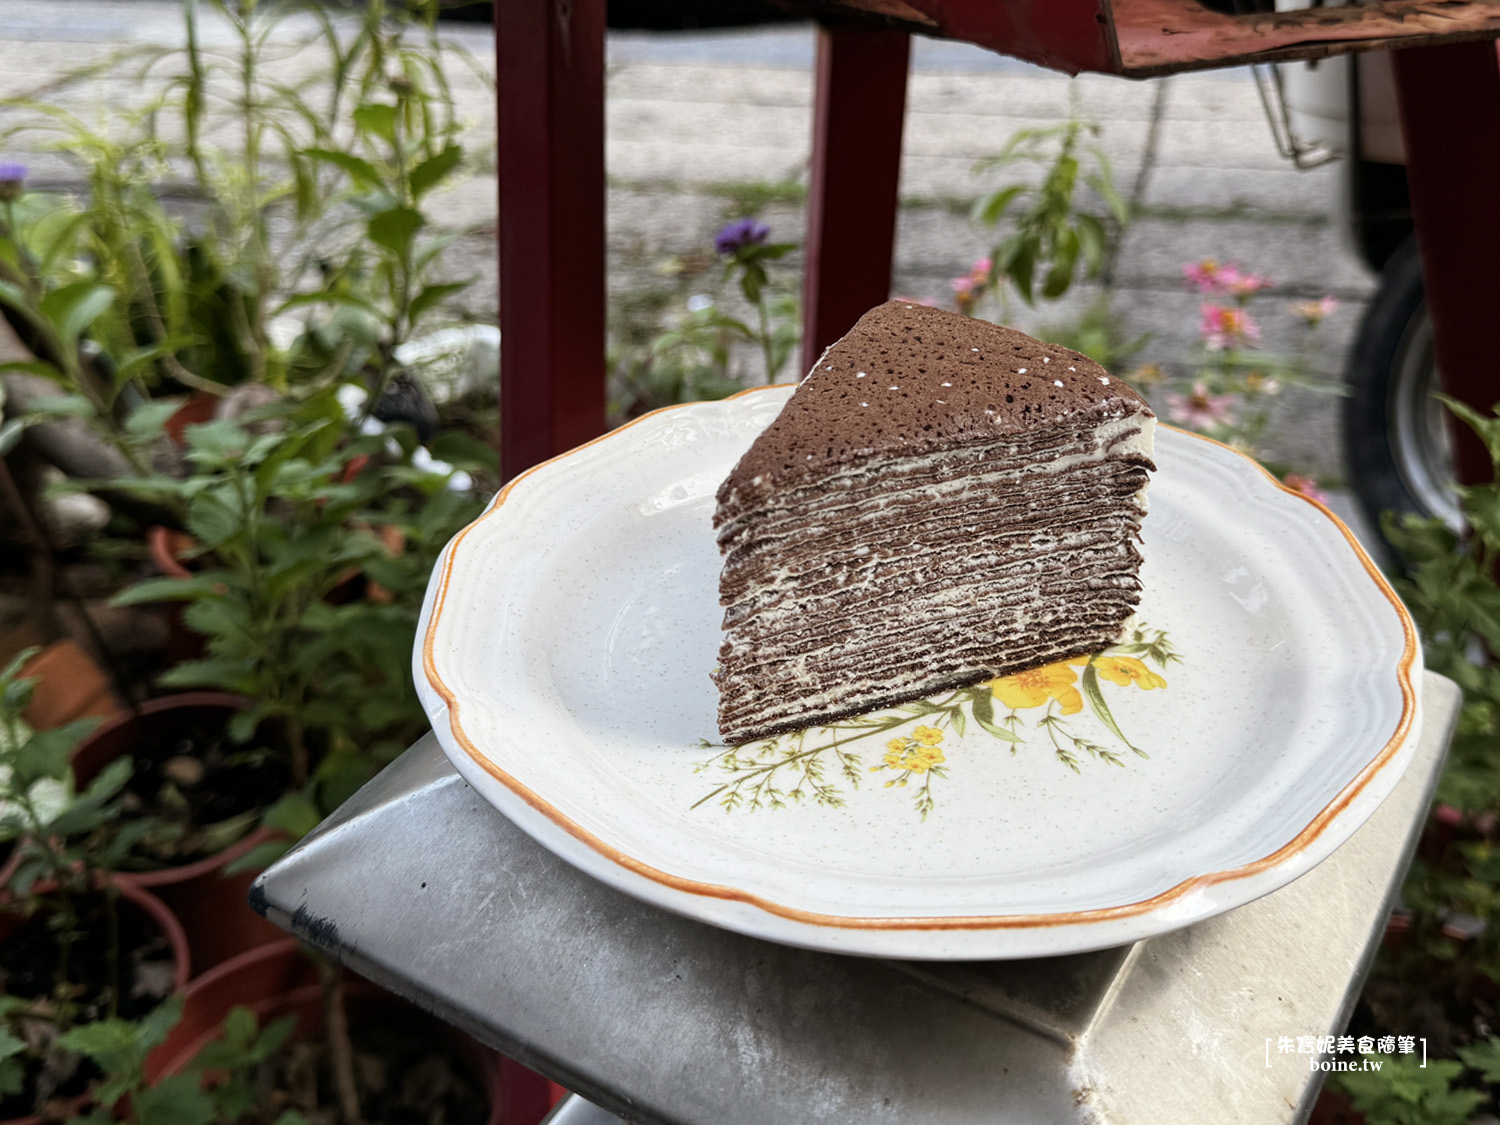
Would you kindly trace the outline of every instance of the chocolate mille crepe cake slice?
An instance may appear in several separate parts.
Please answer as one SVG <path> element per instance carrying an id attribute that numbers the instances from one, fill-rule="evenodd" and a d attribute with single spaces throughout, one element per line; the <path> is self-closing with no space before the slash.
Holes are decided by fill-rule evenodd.
<path id="1" fill-rule="evenodd" d="M 1000 326 L 923 306 L 891 301 L 868 312 L 843 339 L 831 346 L 719 488 L 715 528 L 725 562 L 719 583 L 725 633 L 717 671 L 720 734 L 732 744 L 812 726 L 1105 648 L 1116 641 L 1140 599 L 1138 536 L 1153 448 L 1154 416 L 1142 399 L 1086 357 Z"/>

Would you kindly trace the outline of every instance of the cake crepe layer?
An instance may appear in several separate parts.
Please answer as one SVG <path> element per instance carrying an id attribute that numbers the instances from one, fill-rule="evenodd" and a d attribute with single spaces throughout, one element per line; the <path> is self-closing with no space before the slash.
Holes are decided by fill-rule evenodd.
<path id="1" fill-rule="evenodd" d="M 725 635 L 714 677 L 720 689 L 719 730 L 729 744 L 820 724 L 1105 648 L 1116 640 L 1139 600 L 1139 523 L 1144 513 L 1154 419 L 1142 400 L 1078 354 L 987 323 L 893 301 L 870 312 L 827 353 L 720 488 L 715 526 L 725 561 L 720 588 Z"/>

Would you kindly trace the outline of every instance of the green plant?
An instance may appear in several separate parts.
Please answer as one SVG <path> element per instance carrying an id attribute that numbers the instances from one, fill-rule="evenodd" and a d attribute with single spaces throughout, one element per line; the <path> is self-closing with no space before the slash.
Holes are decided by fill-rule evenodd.
<path id="1" fill-rule="evenodd" d="M 425 729 L 425 719 L 410 684 L 410 657 L 422 592 L 441 546 L 479 511 L 479 502 L 467 488 L 454 488 L 459 470 L 431 460 L 405 427 L 367 426 L 370 432 L 349 436 L 343 406 L 326 391 L 298 404 L 272 405 L 243 425 L 228 420 L 186 428 L 188 476 L 123 479 L 115 485 L 147 498 L 172 498 L 184 508 L 186 525 L 198 542 L 197 572 L 190 577 L 147 580 L 119 595 L 119 604 L 179 600 L 187 603 L 185 621 L 207 639 L 207 657 L 178 665 L 161 678 L 164 687 L 210 686 L 247 695 L 253 703 L 230 726 L 238 740 L 269 719 L 283 731 L 302 812 L 287 822 L 288 807 L 278 810 L 280 828 L 316 821 Z M 480 472 L 493 467 L 494 453 L 472 441 L 451 434 L 434 443 L 438 451 Z"/>
<path id="2" fill-rule="evenodd" d="M 1453 679 L 1463 691 L 1461 712 L 1426 833 L 1403 887 L 1402 898 L 1410 914 L 1408 935 L 1382 949 L 1365 989 L 1361 1008 L 1375 1021 L 1420 1031 L 1438 1054 L 1456 1054 L 1458 1061 L 1431 1062 L 1424 1074 L 1404 1065 L 1388 1072 L 1339 1075 L 1338 1081 L 1372 1122 L 1465 1121 L 1474 1107 L 1494 1100 L 1474 1087 L 1500 1083 L 1500 1041 L 1487 1032 L 1497 1018 L 1490 983 L 1500 981 L 1500 756 L 1500 675 L 1491 656 L 1500 644 L 1500 592 L 1495 569 L 1500 559 L 1500 417 L 1445 398 L 1446 406 L 1481 437 L 1492 458 L 1492 480 L 1457 489 L 1468 529 L 1460 536 L 1439 520 L 1387 513 L 1382 521 L 1383 533 L 1405 558 L 1406 570 L 1392 580 L 1412 614 L 1422 638 L 1426 667 Z"/>
<path id="3" fill-rule="evenodd" d="M 1079 275 L 1092 279 L 1104 268 L 1116 240 L 1129 218 L 1128 206 L 1115 188 L 1110 162 L 1097 140 L 1100 126 L 1081 120 L 1075 111 L 1066 122 L 1051 126 L 1023 129 L 1012 135 L 999 154 L 979 162 L 975 171 L 1018 168 L 1038 170 L 1041 180 L 1010 183 L 985 194 L 972 206 L 971 221 L 1009 231 L 994 245 L 979 283 L 959 291 L 961 311 L 1008 279 L 1025 302 L 1033 305 L 1040 278 L 1040 296 L 1051 301 L 1065 294 Z M 1079 186 L 1088 186 L 1104 209 L 1103 214 L 1085 209 L 1079 198 Z"/>
<path id="4" fill-rule="evenodd" d="M 28 1110 L 47 1083 L 63 1083 L 75 1075 L 78 1061 L 70 1056 L 65 1037 L 100 1020 L 116 1018 L 143 982 L 128 978 L 115 888 L 104 877 L 154 825 L 148 817 L 127 822 L 120 817 L 122 790 L 133 769 L 129 758 L 113 762 L 79 792 L 68 757 L 94 720 L 77 721 L 51 730 L 33 731 L 21 716 L 31 700 L 36 682 L 20 674 L 36 650 L 25 650 L 0 671 L 0 840 L 15 847 L 5 885 L 4 914 L 20 917 L 17 932 L 33 935 L 24 942 L 11 938 L 14 959 L 6 958 L 5 994 L 0 996 L 0 1099 Z M 87 980 L 100 966 L 80 964 L 79 952 L 102 944 L 103 975 Z M 11 974 L 28 982 L 21 988 Z M 50 973 L 42 968 L 50 956 Z"/>
<path id="5" fill-rule="evenodd" d="M 122 856 L 153 826 L 146 819 L 127 826 L 117 823 L 118 797 L 131 773 L 132 761 L 122 758 L 107 765 L 84 790 L 78 792 L 68 758 L 79 742 L 98 722 L 92 719 L 78 720 L 50 730 L 33 731 L 21 717 L 33 696 L 36 681 L 20 674 L 37 649 L 20 652 L 0 673 L 0 843 L 12 842 L 15 849 L 6 888 L 18 900 L 21 912 L 30 915 L 49 904 L 64 940 L 61 955 L 66 959 L 68 936 L 77 932 L 77 900 L 97 888 L 102 873 L 114 870 Z"/>
<path id="6" fill-rule="evenodd" d="M 146 1082 L 146 1063 L 151 1051 L 163 1042 L 182 1017 L 181 997 L 170 1000 L 139 1021 L 105 1020 L 72 1030 L 59 1038 L 60 1046 L 92 1059 L 104 1076 L 92 1092 L 93 1111 L 70 1120 L 70 1125 L 105 1125 L 123 1118 L 137 1125 L 232 1125 L 265 1110 L 254 1079 L 256 1070 L 280 1049 L 295 1029 L 296 1017 L 286 1016 L 261 1027 L 249 1008 L 236 1007 L 226 1016 L 218 1037 L 206 1045 L 181 1072 Z M 275 1125 L 297 1125 L 306 1119 L 293 1110 L 275 1116 Z"/>
<path id="7" fill-rule="evenodd" d="M 1461 538 L 1438 519 L 1386 513 L 1381 530 L 1407 561 L 1407 573 L 1394 581 L 1421 631 L 1427 667 L 1454 680 L 1464 692 L 1463 708 L 1437 799 L 1472 815 L 1500 811 L 1500 671 L 1488 654 L 1500 651 L 1500 587 L 1496 580 L 1496 567 L 1500 562 L 1500 416 L 1487 416 L 1455 400 L 1440 396 L 1449 409 L 1480 436 L 1490 454 L 1496 480 L 1456 488 L 1469 533 Z M 1499 961 L 1494 979 L 1500 980 Z"/>
<path id="8" fill-rule="evenodd" d="M 112 68 L 159 92 L 134 109 L 117 109 L 99 126 L 44 102 L 12 100 L 0 142 L 25 138 L 75 163 L 89 189 L 77 195 L 26 191 L 24 167 L 0 165 L 0 308 L 33 358 L 0 365 L 0 374 L 42 375 L 58 387 L 2 420 L 0 454 L 12 449 L 26 427 L 63 418 L 83 420 L 115 454 L 116 471 L 141 477 L 161 465 L 160 425 L 188 390 L 223 396 L 238 384 L 255 383 L 300 398 L 354 378 L 367 386 L 370 415 L 400 368 L 394 353 L 468 282 L 433 279 L 450 236 L 427 236 L 426 199 L 463 166 L 464 152 L 444 65 L 453 52 L 434 32 L 435 4 L 371 2 L 352 21 L 313 4 L 307 9 L 314 31 L 298 38 L 282 23 L 291 6 L 254 0 L 210 0 L 206 5 L 230 35 L 225 48 L 204 41 L 197 0 L 185 0 L 183 45 L 127 55 Z M 289 79 L 279 61 L 289 51 L 324 60 Z M 183 523 L 175 496 L 160 496 L 153 522 Z M 175 183 L 181 202 L 165 203 L 162 188 Z M 41 497 L 19 497 L 33 515 Z M 123 493 L 99 491 L 119 508 Z"/>
<path id="9" fill-rule="evenodd" d="M 1467 1125 L 1474 1110 L 1486 1101 L 1485 1092 L 1453 1085 L 1466 1071 L 1462 1063 L 1450 1060 L 1430 1061 L 1424 1065 L 1414 1057 L 1386 1058 L 1378 1070 L 1341 1072 L 1331 1078 L 1330 1083 L 1350 1095 L 1355 1110 L 1363 1114 L 1368 1125 Z"/>
<path id="10" fill-rule="evenodd" d="M 652 327 L 610 348 L 612 414 L 617 421 L 672 403 L 720 398 L 753 384 L 775 382 L 785 368 L 800 337 L 799 304 L 794 295 L 779 288 L 768 267 L 795 249 L 795 244 L 769 242 L 769 228 L 754 218 L 743 218 L 727 224 L 715 237 L 715 253 L 725 261 L 719 287 L 733 282 L 754 316 L 753 324 L 729 311 L 718 293 L 694 293 L 667 329 Z M 733 345 L 747 343 L 759 351 L 761 372 L 750 374 L 735 370 Z M 659 308 L 640 309 L 645 316 L 660 316 Z"/>
<path id="11" fill-rule="evenodd" d="M 138 68 L 142 84 L 162 91 L 138 110 L 120 110 L 101 128 L 52 106 L 25 100 L 9 105 L 17 122 L 3 134 L 40 133 L 46 146 L 81 164 L 90 188 L 86 198 L 39 197 L 3 231 L 12 270 L 28 267 L 40 298 L 75 285 L 90 295 L 88 328 L 107 372 L 149 391 L 191 388 L 219 393 L 244 380 L 278 386 L 363 363 L 380 370 L 422 315 L 463 286 L 420 284 L 438 248 L 416 246 L 420 197 L 460 166 L 459 129 L 442 65 L 446 50 L 431 28 L 432 4 L 363 5 L 357 27 L 309 5 L 317 31 L 291 49 L 322 54 L 327 64 L 290 83 L 273 64 L 289 45 L 279 28 L 290 7 L 247 0 L 214 0 L 209 6 L 231 33 L 226 51 L 204 45 L 195 0 L 184 0 L 184 45 L 155 52 Z M 278 347 L 271 322 L 310 303 L 359 309 L 367 319 L 338 321 L 340 339 L 330 348 L 306 338 Z M 188 214 L 167 212 L 156 185 L 175 178 L 176 156 L 193 171 Z M 67 360 L 42 340 L 39 363 L 76 382 Z M 25 321 L 38 304 L 0 291 L 0 304 Z M 209 136 L 235 138 L 224 149 L 208 147 Z"/>

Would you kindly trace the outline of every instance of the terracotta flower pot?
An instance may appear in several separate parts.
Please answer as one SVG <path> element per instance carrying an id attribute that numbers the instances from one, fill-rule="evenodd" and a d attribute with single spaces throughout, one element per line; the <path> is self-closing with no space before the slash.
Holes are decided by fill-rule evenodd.
<path id="1" fill-rule="evenodd" d="M 202 658 L 205 653 L 204 637 L 187 626 L 184 619 L 185 603 L 178 601 L 159 602 L 159 610 L 167 629 L 166 656 L 169 663 L 174 664 Z M 166 577 L 185 579 L 191 577 L 192 572 L 181 560 L 180 555 L 193 546 L 191 536 L 160 526 L 153 526 L 146 531 L 147 546 L 153 564 L 160 574 Z"/>
<path id="2" fill-rule="evenodd" d="M 116 881 L 115 885 L 122 902 L 142 914 L 152 927 L 164 936 L 172 953 L 173 967 L 173 992 L 180 992 L 189 982 L 191 967 L 190 952 L 185 934 L 173 913 L 158 899 L 144 888 Z M 82 1112 L 89 1102 L 87 1093 L 63 1100 L 50 1107 L 47 1115 L 31 1114 L 16 1118 L 0 1119 L 0 1125 L 41 1125 L 45 1122 L 65 1119 Z M 27 921 L 17 915 L 0 913 L 0 941 L 8 941 L 20 931 Z"/>
<path id="3" fill-rule="evenodd" d="M 177 1026 L 147 1059 L 145 1073 L 148 1083 L 181 1072 L 209 1042 L 218 1037 L 224 1018 L 234 1006 L 246 1006 L 261 1024 L 289 1015 L 297 1017 L 296 1036 L 312 1036 L 321 1032 L 323 1019 L 322 996 L 314 964 L 295 940 L 287 939 L 236 956 L 190 982 L 183 995 L 183 1015 Z M 357 1026 L 383 1019 L 430 1025 L 433 1035 L 447 1039 L 466 1064 L 488 1099 L 490 1110 L 486 1125 L 501 1125 L 500 1055 L 362 978 L 345 973 L 344 992 L 351 1025 Z"/>
<path id="4" fill-rule="evenodd" d="M 216 417 L 222 400 L 219 396 L 201 391 L 189 395 L 163 425 L 163 430 L 174 444 L 180 448 L 186 447 L 185 430 L 188 426 L 210 422 Z"/>
<path id="5" fill-rule="evenodd" d="M 34 729 L 48 729 L 85 717 L 109 718 L 123 711 L 106 676 L 92 656 L 72 640 L 61 640 L 48 645 L 28 662 L 22 672 L 23 677 L 37 679 L 33 699 L 21 717 Z"/>
<path id="6" fill-rule="evenodd" d="M 186 933 L 196 968 L 206 969 L 240 953 L 283 938 L 283 933 L 248 907 L 247 894 L 256 874 L 255 870 L 226 875 L 223 870 L 260 845 L 277 838 L 275 833 L 259 828 L 218 853 L 192 862 L 153 871 L 118 873 L 117 880 L 123 885 L 148 888 L 174 912 Z M 138 748 L 152 740 L 166 740 L 203 725 L 220 725 L 249 704 L 243 697 L 221 692 L 187 692 L 143 703 L 137 714 L 123 714 L 103 724 L 78 746 L 72 761 L 77 781 L 84 785 L 112 761 L 122 756 L 138 756 Z"/>

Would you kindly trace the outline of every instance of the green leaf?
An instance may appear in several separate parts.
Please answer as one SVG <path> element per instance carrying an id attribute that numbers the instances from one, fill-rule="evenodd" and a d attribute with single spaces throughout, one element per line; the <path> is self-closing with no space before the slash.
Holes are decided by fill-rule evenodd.
<path id="1" fill-rule="evenodd" d="M 1034 304 L 1033 291 L 1033 279 L 1035 260 L 1031 245 L 1023 240 L 1017 240 L 1013 251 L 1004 263 L 1003 270 L 1011 279 L 1023 299 L 1028 305 Z"/>
<path id="2" fill-rule="evenodd" d="M 226 659 L 208 659 L 180 662 L 161 675 L 158 682 L 164 686 L 184 688 L 191 687 L 214 687 L 231 691 L 244 691 L 254 686 L 246 661 Z"/>
<path id="3" fill-rule="evenodd" d="M 1051 267 L 1043 286 L 1042 295 L 1048 299 L 1055 299 L 1063 295 L 1072 284 L 1075 266 L 1079 251 L 1079 239 L 1073 230 L 1064 230 L 1059 236 Z"/>
<path id="4" fill-rule="evenodd" d="M 331 305 L 355 308 L 375 316 L 380 316 L 380 310 L 369 300 L 355 293 L 338 291 L 320 291 L 320 292 L 301 294 L 291 297 L 277 306 L 275 311 L 277 315 L 299 307 L 315 305 Z"/>
<path id="5" fill-rule="evenodd" d="M 450 174 L 462 162 L 463 150 L 461 146 L 454 144 L 446 147 L 430 158 L 417 165 L 410 173 L 409 182 L 413 195 L 418 198 L 434 187 Z"/>
<path id="6" fill-rule="evenodd" d="M 1470 426 L 1483 441 L 1493 462 L 1500 464 L 1500 416 L 1487 417 L 1466 404 L 1443 394 L 1437 394 L 1436 397 L 1442 402 L 1460 419 Z"/>
<path id="7" fill-rule="evenodd" d="M 438 433 L 427 445 L 434 459 L 461 467 L 477 467 L 499 472 L 499 452 L 494 444 L 481 440 L 464 430 L 445 430 Z"/>
<path id="8" fill-rule="evenodd" d="M 212 575 L 194 575 L 188 578 L 162 577 L 144 580 L 123 590 L 109 601 L 112 606 L 123 606 L 189 600 L 212 596 L 221 592 L 223 588 L 219 578 Z"/>
<path id="9" fill-rule="evenodd" d="M 217 1118 L 216 1103 L 210 1092 L 202 1088 L 201 1078 L 195 1074 L 184 1073 L 161 1078 L 154 1085 L 132 1092 L 132 1103 L 135 1121 L 140 1125 L 211 1125 Z"/>
<path id="10" fill-rule="evenodd" d="M 367 228 L 370 239 L 401 257 L 409 252 L 414 237 L 425 221 L 420 212 L 408 206 L 398 206 L 376 214 L 368 221 Z"/>
<path id="11" fill-rule="evenodd" d="M 1101 223 L 1093 216 L 1080 214 L 1075 217 L 1075 232 L 1088 276 L 1095 276 L 1102 267 L 1108 244 L 1108 237 Z"/>
<path id="12" fill-rule="evenodd" d="M 408 314 L 410 323 L 414 323 L 428 310 L 446 298 L 467 288 L 473 282 L 466 281 L 453 283 L 438 283 L 425 286 L 419 294 L 412 300 Z"/>
<path id="13" fill-rule="evenodd" d="M 335 166 L 347 173 L 356 184 L 363 188 L 379 188 L 382 184 L 382 179 L 378 170 L 370 162 L 345 151 L 316 148 L 303 149 L 301 154 L 307 158 Z"/>
<path id="14" fill-rule="evenodd" d="M 112 287 L 84 280 L 63 286 L 45 295 L 40 302 L 40 309 L 66 343 L 71 345 L 113 302 L 117 293 Z"/>
<path id="15" fill-rule="evenodd" d="M 243 530 L 243 513 L 240 509 L 241 501 L 237 494 L 228 489 L 217 489 L 211 492 L 204 492 L 193 498 L 187 511 L 185 521 L 187 529 L 204 547 L 213 548 L 233 538 Z"/>
<path id="16" fill-rule="evenodd" d="M 0 280 L 0 302 L 12 308 L 25 313 L 29 308 L 30 303 L 24 288 L 16 283 Z"/>
<path id="17" fill-rule="evenodd" d="M 188 458 L 198 463 L 237 463 L 248 441 L 248 433 L 236 422 L 229 419 L 220 419 L 205 423 L 187 426 L 183 432 L 189 448 Z"/>
<path id="18" fill-rule="evenodd" d="M 1092 660 L 1084 669 L 1081 679 L 1082 692 L 1096 715 L 1121 742 L 1139 756 L 1148 757 L 1145 753 L 1131 743 L 1125 736 L 1114 719 L 1102 692 Z"/>
<path id="19" fill-rule="evenodd" d="M 149 400 L 139 406 L 129 414 L 125 422 L 126 432 L 139 440 L 149 440 L 159 435 L 162 431 L 164 424 L 182 407 L 181 400 Z"/>
<path id="20" fill-rule="evenodd" d="M 10 418 L 0 425 L 0 457 L 4 457 L 18 445 L 29 423 L 27 418 Z"/>
<path id="21" fill-rule="evenodd" d="M 393 105 L 378 103 L 369 103 L 356 107 L 352 116 L 357 129 L 363 132 L 375 134 L 394 146 L 396 141 L 397 108 Z"/>
<path id="22" fill-rule="evenodd" d="M 993 226 L 998 223 L 1012 202 L 1022 193 L 1028 189 L 1023 185 L 1015 185 L 979 198 L 974 205 L 971 212 L 971 220 L 976 223 Z"/>
<path id="23" fill-rule="evenodd" d="M 63 417 L 91 418 L 95 413 L 94 404 L 83 394 L 65 394 L 53 396 L 44 396 L 32 400 L 29 405 L 30 414 L 46 418 Z"/>
<path id="24" fill-rule="evenodd" d="M 221 1032 L 229 1043 L 247 1047 L 252 1041 L 258 1030 L 258 1023 L 253 1012 L 249 1008 L 242 1005 L 235 1005 L 224 1019 Z"/>
<path id="25" fill-rule="evenodd" d="M 106 1019 L 75 1027 L 57 1036 L 56 1042 L 67 1049 L 96 1058 L 130 1050 L 135 1046 L 138 1036 L 136 1025 L 123 1019 Z"/>
<path id="26" fill-rule="evenodd" d="M 263 819 L 264 826 L 284 832 L 295 840 L 303 837 L 321 822 L 322 816 L 316 804 L 306 793 L 287 794 L 267 810 Z"/>
<path id="27" fill-rule="evenodd" d="M 1459 1058 L 1469 1069 L 1479 1072 L 1483 1081 L 1489 1084 L 1500 1083 L 1500 1037 L 1490 1036 L 1483 1041 L 1458 1048 L 1457 1053 Z"/>
<path id="28" fill-rule="evenodd" d="M 222 873 L 227 876 L 248 872 L 259 872 L 286 854 L 293 844 L 291 840 L 275 840 L 258 845 L 225 866 Z"/>
<path id="29" fill-rule="evenodd" d="M 950 712 L 950 719 L 952 723 L 955 734 L 960 737 L 964 735 L 966 727 L 966 719 L 961 706 L 952 708 Z"/>
<path id="30" fill-rule="evenodd" d="M 53 382 L 62 382 L 65 378 L 61 371 L 54 365 L 43 361 L 8 361 L 0 364 L 0 373 L 10 373 L 31 374 L 39 376 Z"/>

